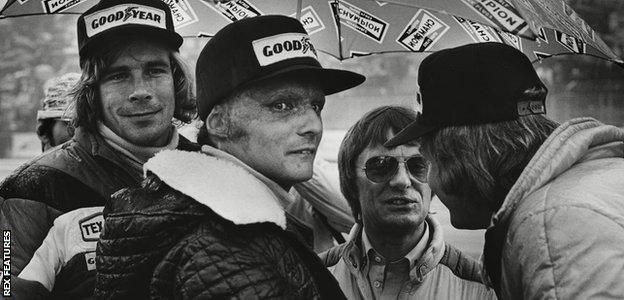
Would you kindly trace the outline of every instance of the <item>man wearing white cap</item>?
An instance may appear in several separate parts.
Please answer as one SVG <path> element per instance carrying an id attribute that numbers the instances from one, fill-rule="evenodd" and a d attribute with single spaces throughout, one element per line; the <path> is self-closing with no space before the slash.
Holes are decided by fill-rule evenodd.
<path id="1" fill-rule="evenodd" d="M 38 122 L 36 131 L 42 145 L 42 151 L 46 151 L 71 139 L 74 133 L 74 129 L 71 123 L 73 114 L 75 107 L 71 91 L 80 79 L 80 74 L 76 73 L 68 73 L 48 80 L 45 85 L 44 98 L 42 101 L 42 109 L 37 112 L 37 120 Z"/>

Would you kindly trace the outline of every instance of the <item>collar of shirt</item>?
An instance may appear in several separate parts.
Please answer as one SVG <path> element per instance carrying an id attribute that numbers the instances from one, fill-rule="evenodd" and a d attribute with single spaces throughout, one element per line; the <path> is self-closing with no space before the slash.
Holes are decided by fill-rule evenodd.
<path id="1" fill-rule="evenodd" d="M 429 227 L 426 221 L 422 223 L 424 224 L 424 232 L 421 238 L 414 248 L 413 248 L 403 257 L 409 261 L 410 270 L 414 267 L 417 261 L 422 255 L 426 249 L 429 242 Z M 385 258 L 377 251 L 373 248 L 364 228 L 362 231 L 362 242 L 364 258 L 368 262 L 374 261 L 378 263 L 387 264 L 392 262 L 387 262 Z M 396 260 L 398 261 L 402 259 Z"/>

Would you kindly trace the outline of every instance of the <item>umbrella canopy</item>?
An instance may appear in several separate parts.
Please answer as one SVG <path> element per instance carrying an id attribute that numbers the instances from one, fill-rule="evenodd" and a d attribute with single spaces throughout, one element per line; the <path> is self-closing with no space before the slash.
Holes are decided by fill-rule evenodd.
<path id="1" fill-rule="evenodd" d="M 430 52 L 471 43 L 495 41 L 508 44 L 522 51 L 533 61 L 554 55 L 569 54 L 586 54 L 613 61 L 621 65 L 624 63 L 602 40 L 564 1 L 558 0 L 402 0 L 382 1 L 360 0 L 162 0 L 171 6 L 177 31 L 184 36 L 212 36 L 222 27 L 236 20 L 259 15 L 280 14 L 298 17 L 305 26 L 318 49 L 339 59 L 343 59 L 377 53 L 396 52 Z M 98 0 L 0 0 L 0 18 L 38 14 L 81 13 L 95 4 Z"/>

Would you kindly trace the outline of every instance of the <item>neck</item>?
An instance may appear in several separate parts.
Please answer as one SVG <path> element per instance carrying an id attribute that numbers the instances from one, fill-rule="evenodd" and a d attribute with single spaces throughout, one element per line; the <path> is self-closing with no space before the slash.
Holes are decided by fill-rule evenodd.
<path id="1" fill-rule="evenodd" d="M 373 248 L 380 254 L 389 261 L 395 261 L 403 257 L 414 248 L 423 236 L 425 227 L 425 223 L 423 222 L 414 230 L 410 230 L 403 232 L 395 231 L 395 229 L 389 230 L 380 230 L 372 226 L 367 226 L 364 224 L 364 230 Z"/>

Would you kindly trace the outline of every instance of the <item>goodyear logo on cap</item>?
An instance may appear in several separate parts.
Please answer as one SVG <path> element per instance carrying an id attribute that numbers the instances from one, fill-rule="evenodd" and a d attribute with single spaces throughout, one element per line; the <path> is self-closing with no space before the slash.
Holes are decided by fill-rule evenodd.
<path id="1" fill-rule="evenodd" d="M 265 66 L 288 59 L 302 57 L 310 57 L 315 59 L 317 58 L 316 51 L 308 36 L 308 35 L 300 33 L 286 33 L 277 35 L 253 41 L 252 43 L 255 55 L 260 65 Z"/>
<path id="2" fill-rule="evenodd" d="M 133 24 L 146 25 L 166 29 L 166 15 L 164 11 L 159 9 L 147 6 L 135 4 L 118 5 L 104 10 L 98 11 L 85 17 L 86 32 L 89 37 L 109 29 L 122 25 Z"/>

